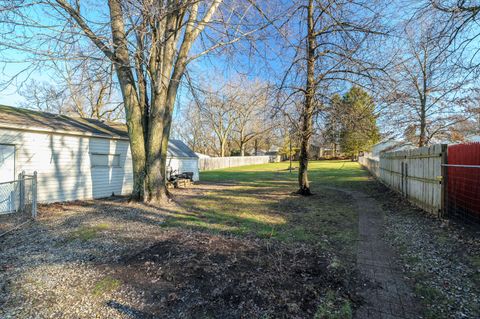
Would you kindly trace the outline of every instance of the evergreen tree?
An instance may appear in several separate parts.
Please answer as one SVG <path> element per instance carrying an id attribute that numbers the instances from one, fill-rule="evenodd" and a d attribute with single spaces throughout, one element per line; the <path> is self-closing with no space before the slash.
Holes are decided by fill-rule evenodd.
<path id="1" fill-rule="evenodd" d="M 380 140 L 380 134 L 376 122 L 375 107 L 373 99 L 366 91 L 359 87 L 353 86 L 343 97 L 342 102 L 345 120 L 340 135 L 340 144 L 342 151 L 353 159 L 357 158 L 360 152 L 367 151 Z"/>
<path id="2" fill-rule="evenodd" d="M 374 114 L 375 106 L 372 98 L 366 91 L 359 87 L 354 86 L 342 97 L 335 95 L 332 97 L 330 105 L 327 109 L 325 132 L 325 139 L 335 145 L 339 144 L 342 153 L 349 156 L 353 159 L 357 158 L 360 152 L 367 151 L 380 140 L 380 134 L 376 122 L 376 115 Z"/>

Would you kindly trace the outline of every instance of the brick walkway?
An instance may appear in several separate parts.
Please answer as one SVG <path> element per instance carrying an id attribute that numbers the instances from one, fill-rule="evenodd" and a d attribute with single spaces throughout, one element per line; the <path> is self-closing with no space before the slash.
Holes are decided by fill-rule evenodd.
<path id="1" fill-rule="evenodd" d="M 367 318 L 371 319 L 380 318 L 421 318 L 419 308 L 411 289 L 404 279 L 400 267 L 396 264 L 397 260 L 394 253 L 389 245 L 385 243 L 382 237 L 384 219 L 383 212 L 379 203 L 374 199 L 360 192 L 353 192 L 348 192 L 356 201 L 359 214 L 359 239 L 357 255 L 357 266 L 360 272 L 370 280 L 373 284 L 367 286 L 361 294 L 365 302 L 356 312 L 354 318 L 360 319 Z"/>

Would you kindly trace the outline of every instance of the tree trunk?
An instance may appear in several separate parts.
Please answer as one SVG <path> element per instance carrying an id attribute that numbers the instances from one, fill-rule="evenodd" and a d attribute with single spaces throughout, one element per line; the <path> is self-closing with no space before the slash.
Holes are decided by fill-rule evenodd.
<path id="1" fill-rule="evenodd" d="M 223 157 L 225 156 L 225 147 L 226 141 L 224 140 L 220 140 L 220 156 Z"/>
<path id="2" fill-rule="evenodd" d="M 245 143 L 244 132 L 243 127 L 240 131 L 239 145 L 240 151 L 240 156 L 245 156 Z"/>
<path id="3" fill-rule="evenodd" d="M 116 47 L 116 73 L 118 78 L 125 107 L 126 119 L 130 140 L 130 144 L 133 166 L 133 181 L 134 183 L 131 197 L 135 200 L 143 200 L 144 192 L 145 166 L 146 162 L 145 143 L 143 128 L 142 106 L 139 103 L 135 88 L 134 78 L 129 65 L 129 54 L 127 46 L 121 7 L 119 2 L 110 0 L 109 4 L 111 20 L 111 25 L 113 42 Z"/>
<path id="4" fill-rule="evenodd" d="M 160 203 L 168 197 L 168 192 L 166 188 L 166 155 L 168 144 L 168 136 L 163 135 L 164 121 L 154 121 L 150 131 L 147 160 L 145 187 L 145 196 L 144 201 L 152 203 Z M 167 140 L 167 146 L 164 146 L 164 141 Z"/>
<path id="5" fill-rule="evenodd" d="M 305 98 L 303 114 L 302 132 L 300 149 L 299 164 L 299 176 L 298 174 L 299 189 L 296 193 L 307 196 L 312 194 L 310 188 L 308 177 L 308 167 L 309 149 L 310 137 L 312 132 L 313 120 L 312 121 L 314 103 L 315 83 L 315 45 L 314 25 L 313 10 L 314 12 L 313 0 L 309 0 L 308 9 L 308 24 L 307 47 L 307 78 Z"/>
<path id="6" fill-rule="evenodd" d="M 421 103 L 420 118 L 420 128 L 419 137 L 418 146 L 421 147 L 425 146 L 426 142 L 426 103 L 425 99 L 422 99 Z"/>

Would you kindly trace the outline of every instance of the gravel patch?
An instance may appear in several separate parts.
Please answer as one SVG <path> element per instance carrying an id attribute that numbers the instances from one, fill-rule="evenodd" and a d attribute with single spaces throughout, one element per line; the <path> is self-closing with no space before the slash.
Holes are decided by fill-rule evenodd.
<path id="1" fill-rule="evenodd" d="M 386 211 L 385 224 L 386 228 L 385 237 L 398 251 L 406 272 L 415 285 L 415 293 L 422 302 L 425 309 L 424 314 L 425 318 L 480 318 L 480 234 L 478 224 L 475 228 L 449 221 L 441 220 L 411 206 L 395 194 L 383 190 L 381 197 L 391 199 L 387 201 L 383 200 Z"/>
<path id="2" fill-rule="evenodd" d="M 159 230 L 167 214 L 163 211 L 137 204 L 127 204 L 123 198 L 116 201 L 87 201 L 48 205 L 40 207 L 40 219 L 0 238 L 0 318 L 131 318 L 127 312 L 119 312 L 112 304 L 116 303 L 135 308 L 142 308 L 143 302 L 141 294 L 111 277 L 105 266 L 118 260 L 123 256 L 153 243 L 160 235 Z"/>

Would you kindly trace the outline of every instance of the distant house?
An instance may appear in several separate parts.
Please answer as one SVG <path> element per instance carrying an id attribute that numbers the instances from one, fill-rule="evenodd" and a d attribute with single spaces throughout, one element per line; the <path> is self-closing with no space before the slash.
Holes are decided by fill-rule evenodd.
<path id="1" fill-rule="evenodd" d="M 267 155 L 271 156 L 275 156 L 279 155 L 280 150 L 281 149 L 277 146 L 274 145 L 269 148 L 269 150 L 264 154 Z"/>
<path id="2" fill-rule="evenodd" d="M 126 125 L 91 119 L 84 119 L 0 105 L 0 182 L 8 182 L 14 180 L 23 170 L 28 174 L 38 171 L 38 202 L 53 202 L 106 197 L 113 194 L 120 195 L 130 194 L 132 187 L 132 162 Z M 179 172 L 190 171 L 194 172 L 194 179 L 198 181 L 198 156 L 179 140 L 172 140 L 169 144 L 167 163 L 168 168 Z"/>
<path id="3" fill-rule="evenodd" d="M 266 155 L 267 151 L 263 149 L 253 149 L 249 152 L 246 152 L 246 155 L 251 156 L 262 156 Z"/>

